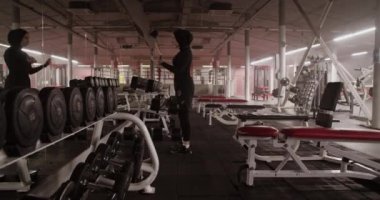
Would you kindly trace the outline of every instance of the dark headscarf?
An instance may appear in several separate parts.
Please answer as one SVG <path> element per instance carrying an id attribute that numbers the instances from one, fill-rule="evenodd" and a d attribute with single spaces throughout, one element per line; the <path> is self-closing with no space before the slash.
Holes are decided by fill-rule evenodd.
<path id="1" fill-rule="evenodd" d="M 8 43 L 13 47 L 20 47 L 21 43 L 22 40 L 25 35 L 25 34 L 29 33 L 25 30 L 23 29 L 13 29 L 15 30 L 11 30 L 8 34 Z"/>
<path id="2" fill-rule="evenodd" d="M 180 47 L 185 47 L 190 45 L 193 39 L 192 33 L 187 30 L 179 29 L 178 29 L 174 31 L 174 35 Z"/>

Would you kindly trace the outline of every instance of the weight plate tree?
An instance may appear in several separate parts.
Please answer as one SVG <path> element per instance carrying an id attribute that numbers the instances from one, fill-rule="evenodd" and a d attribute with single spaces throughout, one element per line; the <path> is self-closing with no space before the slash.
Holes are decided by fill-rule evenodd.
<path id="1" fill-rule="evenodd" d="M 95 89 L 96 103 L 96 117 L 99 118 L 103 117 L 104 115 L 104 109 L 105 105 L 104 94 L 103 89 L 100 87 L 99 87 Z"/>
<path id="2" fill-rule="evenodd" d="M 84 122 L 91 122 L 95 120 L 96 114 L 96 98 L 94 90 L 90 87 L 86 88 L 82 88 L 80 89 L 82 94 L 84 111 Z"/>
<path id="3" fill-rule="evenodd" d="M 61 90 L 57 88 L 51 87 L 47 87 L 40 90 L 39 96 L 43 106 L 44 116 L 44 126 L 43 131 L 40 139 L 44 142 L 51 142 L 59 138 L 64 129 L 66 123 L 67 117 L 67 109 L 64 96 Z"/>
<path id="4" fill-rule="evenodd" d="M 43 110 L 41 102 L 38 95 L 38 90 L 29 88 L 14 88 L 7 91 L 5 95 L 5 110 L 8 123 L 8 130 L 6 136 L 6 143 L 4 149 L 8 155 L 13 156 L 18 156 L 23 155 L 35 149 L 36 144 L 41 134 L 43 127 L 44 119 L 43 114 Z"/>
<path id="5" fill-rule="evenodd" d="M 65 98 L 67 109 L 67 113 L 66 130 L 71 132 L 75 129 L 79 127 L 83 122 L 83 99 L 80 91 L 78 88 L 74 87 L 73 88 L 69 87 L 70 88 L 64 88 L 63 91 Z"/>

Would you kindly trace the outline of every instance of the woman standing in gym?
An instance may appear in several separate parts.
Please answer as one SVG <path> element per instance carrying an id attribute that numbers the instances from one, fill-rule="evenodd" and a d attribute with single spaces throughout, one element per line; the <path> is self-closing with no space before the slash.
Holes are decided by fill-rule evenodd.
<path id="1" fill-rule="evenodd" d="M 5 51 L 4 55 L 4 59 L 6 63 L 9 70 L 9 74 L 6 79 L 5 84 L 5 88 L 18 87 L 31 87 L 30 81 L 29 74 L 33 74 L 39 71 L 50 64 L 51 62 L 50 58 L 46 60 L 44 64 L 33 69 L 32 64 L 37 62 L 36 60 L 25 53 L 21 49 L 29 44 L 29 36 L 28 32 L 22 29 L 13 29 L 8 34 L 8 40 L 10 47 Z"/>
<path id="2" fill-rule="evenodd" d="M 181 29 L 176 29 L 174 33 L 175 38 L 179 46 L 180 51 L 174 57 L 171 65 L 165 62 L 162 62 L 160 57 L 160 64 L 165 68 L 174 73 L 174 86 L 177 99 L 179 106 L 178 116 L 180 123 L 182 139 L 182 145 L 177 146 L 171 149 L 171 153 L 176 153 L 191 154 L 192 152 L 190 148 L 190 138 L 191 128 L 190 123 L 189 114 L 192 104 L 192 100 L 194 93 L 194 85 L 193 80 L 191 76 L 192 54 L 191 50 L 190 45 L 193 39 L 192 35 L 189 31 Z"/>

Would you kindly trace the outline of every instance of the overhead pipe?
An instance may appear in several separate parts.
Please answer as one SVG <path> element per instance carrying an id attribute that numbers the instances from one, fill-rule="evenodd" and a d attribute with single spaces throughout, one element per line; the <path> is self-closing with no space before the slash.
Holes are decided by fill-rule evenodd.
<path id="1" fill-rule="evenodd" d="M 13 30 L 19 28 L 20 28 L 20 8 L 16 6 L 13 5 L 12 8 L 12 22 L 11 29 Z M 20 1 L 18 0 L 14 0 L 12 1 L 16 3 Z"/>

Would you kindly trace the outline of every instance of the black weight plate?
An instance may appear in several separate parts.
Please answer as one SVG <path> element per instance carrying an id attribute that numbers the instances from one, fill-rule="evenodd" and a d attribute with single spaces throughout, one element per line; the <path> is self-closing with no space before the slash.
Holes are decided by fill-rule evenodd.
<path id="1" fill-rule="evenodd" d="M 94 77 L 88 76 L 89 77 L 85 77 L 85 81 L 87 82 L 87 86 L 88 85 L 91 87 L 95 87 L 96 85 L 95 86 L 95 81 Z"/>
<path id="2" fill-rule="evenodd" d="M 134 169 L 134 164 L 131 162 L 127 162 L 129 161 L 125 162 L 120 172 L 117 174 L 115 182 L 112 190 L 116 195 L 116 200 L 122 200 L 126 199 L 126 197 L 128 190 L 130 184 L 132 180 L 132 177 Z"/>
<path id="3" fill-rule="evenodd" d="M 98 77 L 93 77 L 95 83 L 95 87 L 100 87 L 100 81 Z"/>
<path id="4" fill-rule="evenodd" d="M 4 101 L 2 97 L 3 94 L 1 90 L 0 91 L 0 128 L 0 149 L 2 148 L 5 143 L 5 139 L 7 132 L 7 122 L 5 113 L 4 108 Z"/>
<path id="5" fill-rule="evenodd" d="M 16 145 L 17 147 L 34 149 L 35 145 L 41 134 L 43 127 L 44 120 L 43 117 L 43 110 L 41 102 L 38 96 L 38 92 L 36 89 L 26 88 L 14 88 L 7 91 L 5 104 L 5 108 L 6 114 L 8 121 L 8 131 L 6 136 L 7 144 Z M 18 153 L 14 152 L 8 152 L 11 153 Z"/>
<path id="6" fill-rule="evenodd" d="M 58 137 L 62 133 L 66 123 L 67 117 L 67 110 L 66 105 L 65 98 L 61 90 L 57 88 L 52 87 L 48 87 L 42 89 L 39 94 L 40 99 L 43 106 L 44 114 L 44 127 L 43 132 L 41 138 L 44 142 L 50 142 Z"/>
<path id="7" fill-rule="evenodd" d="M 105 113 L 113 113 L 114 109 L 114 95 L 113 91 L 111 87 L 104 87 L 103 90 L 104 88 L 105 104 Z"/>
<path id="8" fill-rule="evenodd" d="M 94 90 L 90 87 L 88 88 L 81 88 L 82 98 L 83 98 L 84 116 L 84 121 L 87 122 L 91 122 L 95 120 L 96 114 L 96 98 Z"/>
<path id="9" fill-rule="evenodd" d="M 74 199 L 73 196 L 73 195 L 75 192 L 76 185 L 75 182 L 71 181 L 66 181 L 66 182 L 62 184 L 58 192 L 57 193 L 57 200 L 67 200 Z"/>
<path id="10" fill-rule="evenodd" d="M 96 115 L 99 119 L 100 118 L 104 116 L 105 104 L 105 99 L 103 89 L 100 87 L 99 87 L 95 89 L 96 103 Z"/>
<path id="11" fill-rule="evenodd" d="M 117 111 L 118 101 L 118 94 L 117 89 L 118 88 L 114 87 L 112 89 L 114 97 L 114 110 Z"/>
<path id="12" fill-rule="evenodd" d="M 89 165 L 86 163 L 80 162 L 82 163 L 78 163 L 74 169 L 70 177 L 70 181 L 77 183 L 84 182 L 82 181 L 87 180 L 87 176 L 90 171 Z"/>
<path id="13" fill-rule="evenodd" d="M 83 99 L 79 89 L 77 88 L 64 88 L 63 91 L 65 98 L 67 110 L 67 119 L 66 124 L 69 129 L 67 130 L 72 131 L 74 131 L 71 129 L 74 129 L 78 127 L 82 124 L 83 120 Z"/>

